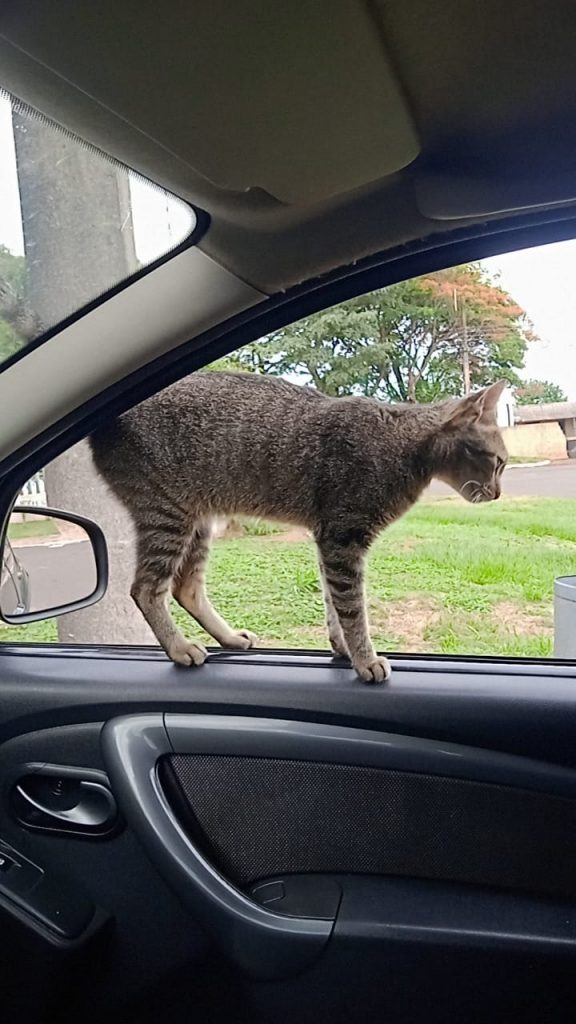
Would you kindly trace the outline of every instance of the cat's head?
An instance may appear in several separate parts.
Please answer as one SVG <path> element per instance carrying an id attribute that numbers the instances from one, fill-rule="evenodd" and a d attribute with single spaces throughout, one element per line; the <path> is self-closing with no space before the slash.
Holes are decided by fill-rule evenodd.
<path id="1" fill-rule="evenodd" d="M 467 500 L 474 503 L 496 500 L 501 494 L 501 478 L 508 456 L 496 419 L 496 408 L 498 400 L 507 385 L 507 381 L 501 381 L 446 406 L 435 444 L 437 456 L 435 476 L 448 484 Z"/>

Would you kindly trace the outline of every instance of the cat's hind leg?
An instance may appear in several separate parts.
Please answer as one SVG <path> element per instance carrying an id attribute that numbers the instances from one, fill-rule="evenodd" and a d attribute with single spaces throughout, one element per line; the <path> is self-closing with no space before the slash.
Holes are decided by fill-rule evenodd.
<path id="1" fill-rule="evenodd" d="M 205 583 L 205 570 L 208 557 L 212 530 L 211 523 L 197 524 L 189 538 L 185 557 L 173 581 L 172 588 L 173 595 L 178 602 L 222 647 L 245 650 L 252 647 L 257 639 L 255 635 L 247 630 L 235 631 L 219 614 L 208 599 Z"/>
<path id="2" fill-rule="evenodd" d="M 351 540 L 347 543 L 325 530 L 317 540 L 323 573 L 344 637 L 352 663 L 358 674 L 365 682 L 372 683 L 384 682 L 391 674 L 390 664 L 385 657 L 376 655 L 369 633 L 364 584 L 364 564 L 366 552 L 364 546 Z"/>
<path id="3" fill-rule="evenodd" d="M 137 560 L 135 577 L 131 589 L 131 595 L 167 655 L 175 662 L 186 666 L 201 665 L 207 657 L 207 651 L 201 643 L 186 639 L 174 623 L 168 608 L 168 601 L 174 576 L 182 563 L 186 547 L 186 535 L 172 522 L 153 522 L 136 520 L 137 542 Z"/>
<path id="4" fill-rule="evenodd" d="M 339 656 L 350 657 L 350 655 L 339 618 L 334 605 L 326 579 L 324 570 L 321 558 L 319 556 L 319 568 L 321 584 L 325 607 L 326 623 L 331 647 L 334 653 Z"/>

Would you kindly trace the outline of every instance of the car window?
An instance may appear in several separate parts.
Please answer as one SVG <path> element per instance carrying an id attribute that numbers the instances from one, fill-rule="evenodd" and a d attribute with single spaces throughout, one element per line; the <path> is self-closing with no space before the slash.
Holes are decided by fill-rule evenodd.
<path id="1" fill-rule="evenodd" d="M 576 299 L 570 283 L 576 258 L 576 242 L 565 242 L 428 275 L 344 303 L 278 331 L 211 365 L 211 372 L 243 372 L 297 384 L 332 397 L 365 397 L 392 404 L 454 400 L 504 378 L 510 383 L 499 398 L 495 414 L 508 450 L 508 464 L 501 474 L 500 500 L 476 504 L 435 478 L 415 506 L 377 538 L 368 557 L 367 596 L 372 636 L 378 649 L 413 653 L 523 657 L 574 657 L 576 578 L 576 347 L 568 327 L 576 319 Z M 324 605 L 312 537 L 303 526 L 262 517 L 216 517 L 207 586 L 215 608 L 235 627 L 254 632 L 261 647 L 328 649 Z M 0 639 L 123 644 L 156 642 L 129 596 L 134 566 L 134 535 L 130 517 L 100 478 L 87 445 L 82 442 L 28 482 L 19 500 L 30 507 L 30 521 L 15 528 L 11 540 L 17 555 L 21 545 L 58 544 L 63 572 L 54 579 L 57 599 L 66 597 L 66 579 L 83 563 L 75 538 L 55 537 L 33 515 L 33 507 L 47 503 L 91 516 L 101 524 L 108 538 L 112 567 L 110 594 L 98 605 L 76 614 L 23 627 L 1 627 Z M 215 643 L 174 600 L 173 615 L 187 636 Z M 138 494 L 139 475 L 126 465 L 125 473 Z M 229 431 L 237 430 L 237 411 L 229 407 Z M 342 475 L 350 470 L 342 453 Z"/>
<path id="2" fill-rule="evenodd" d="M 49 122 L 38 113 L 0 90 L 0 366 L 50 329 L 182 243 L 192 233 L 196 221 L 194 212 L 188 205 Z"/>

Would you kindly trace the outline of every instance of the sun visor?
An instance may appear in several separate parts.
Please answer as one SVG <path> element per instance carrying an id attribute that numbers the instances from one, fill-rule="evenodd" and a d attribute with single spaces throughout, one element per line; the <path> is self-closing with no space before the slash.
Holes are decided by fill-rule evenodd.
<path id="1" fill-rule="evenodd" d="M 283 204 L 305 204 L 331 198 L 385 177 L 412 163 L 420 148 L 414 124 L 376 23 L 361 0 L 296 0 L 283 4 L 260 0 L 220 0 L 178 6 L 178 19 L 167 17 L 163 5 L 146 0 L 134 5 L 103 0 L 95 5 L 59 0 L 56 26 L 53 6 L 28 0 L 23 4 L 9 4 L 0 18 L 0 32 L 39 64 L 59 75 L 60 83 L 98 103 L 105 117 L 123 120 L 124 124 L 221 189 L 234 192 L 262 189 Z"/>
<path id="2" fill-rule="evenodd" d="M 492 179 L 445 175 L 423 176 L 417 177 L 414 183 L 418 208 L 427 219 L 448 221 L 491 216 L 565 204 L 576 201 L 576 166 L 570 176 L 559 176 L 555 181 L 549 176 L 539 182 L 528 176 L 523 180 L 515 176 L 502 175 Z"/>

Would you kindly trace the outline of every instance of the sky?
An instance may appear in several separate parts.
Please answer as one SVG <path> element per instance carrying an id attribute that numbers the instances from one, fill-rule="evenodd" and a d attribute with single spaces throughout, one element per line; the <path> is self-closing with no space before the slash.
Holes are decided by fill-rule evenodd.
<path id="1" fill-rule="evenodd" d="M 498 274 L 500 283 L 526 312 L 532 321 L 539 340 L 528 346 L 522 377 L 553 381 L 561 387 L 569 399 L 576 400 L 576 241 L 565 241 L 490 258 L 482 262 L 492 275 Z"/>
<path id="2" fill-rule="evenodd" d="M 576 400 L 576 241 L 567 241 L 485 259 L 482 263 L 526 312 L 533 323 L 538 340 L 528 346 L 525 368 L 519 376 L 552 381 L 560 386 L 570 399 Z M 191 211 L 184 204 L 140 179 L 131 178 L 131 194 L 136 252 L 142 262 L 150 262 L 168 250 L 186 236 L 193 224 Z M 23 246 L 14 151 L 9 104 L 0 92 L 0 242 L 16 254 L 23 253 Z"/>

